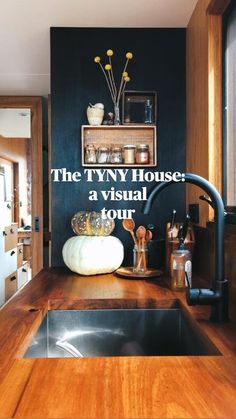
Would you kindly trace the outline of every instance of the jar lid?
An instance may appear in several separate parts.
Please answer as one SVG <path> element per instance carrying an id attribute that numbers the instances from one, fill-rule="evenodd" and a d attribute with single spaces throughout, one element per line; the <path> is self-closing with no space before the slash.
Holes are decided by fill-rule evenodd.
<path id="1" fill-rule="evenodd" d="M 104 151 L 104 152 L 109 150 L 109 148 L 107 147 L 102 146 L 97 149 L 100 151 Z"/>
<path id="2" fill-rule="evenodd" d="M 120 152 L 121 150 L 121 148 L 119 147 L 115 147 L 111 150 L 114 152 Z"/>
<path id="3" fill-rule="evenodd" d="M 135 149 L 136 147 L 136 146 L 132 144 L 131 144 L 124 145 L 124 148 L 129 149 Z"/>
<path id="4" fill-rule="evenodd" d="M 147 144 L 139 144 L 137 147 L 137 149 L 148 149 L 149 147 L 149 145 Z"/>

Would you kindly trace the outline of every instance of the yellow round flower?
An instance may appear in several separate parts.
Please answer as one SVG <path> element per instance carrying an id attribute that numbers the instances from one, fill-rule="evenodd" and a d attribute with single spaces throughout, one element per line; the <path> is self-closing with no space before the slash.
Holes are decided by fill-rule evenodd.
<path id="1" fill-rule="evenodd" d="M 111 71 L 111 65 L 110 64 L 106 64 L 105 66 L 105 70 L 109 71 L 110 69 Z"/>
<path id="2" fill-rule="evenodd" d="M 94 59 L 95 63 L 99 63 L 101 59 L 99 56 L 96 56 Z"/>
<path id="3" fill-rule="evenodd" d="M 109 49 L 108 51 L 107 49 L 107 56 L 112 56 L 113 54 L 113 50 Z"/>
<path id="4" fill-rule="evenodd" d="M 129 82 L 130 81 L 130 77 L 127 76 L 124 78 L 125 82 Z"/>
<path id="5" fill-rule="evenodd" d="M 128 72 L 124 71 L 126 72 L 123 72 L 123 78 L 128 77 Z"/>
<path id="6" fill-rule="evenodd" d="M 131 52 L 127 52 L 126 55 L 127 60 L 128 59 L 132 59 L 133 58 L 133 54 Z"/>

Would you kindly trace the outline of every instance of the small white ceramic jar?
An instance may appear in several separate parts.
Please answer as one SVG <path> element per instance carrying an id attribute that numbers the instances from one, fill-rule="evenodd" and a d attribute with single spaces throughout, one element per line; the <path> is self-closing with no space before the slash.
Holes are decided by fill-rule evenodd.
<path id="1" fill-rule="evenodd" d="M 101 125 L 103 120 L 104 114 L 104 109 L 103 109 L 96 107 L 88 107 L 87 110 L 87 116 L 89 124 L 94 126 L 99 125 Z"/>

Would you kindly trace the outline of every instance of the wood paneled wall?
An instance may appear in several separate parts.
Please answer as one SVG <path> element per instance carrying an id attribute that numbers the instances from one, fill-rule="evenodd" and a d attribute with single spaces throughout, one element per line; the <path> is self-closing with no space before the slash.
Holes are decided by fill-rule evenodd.
<path id="1" fill-rule="evenodd" d="M 186 122 L 185 115 L 186 105 L 185 101 L 186 33 L 185 29 L 111 28 L 51 28 L 51 55 L 52 71 L 51 76 L 52 88 L 51 92 L 52 98 L 52 168 L 66 167 L 70 171 L 83 171 L 81 164 L 81 125 L 86 124 L 86 110 L 89 102 L 103 102 L 106 113 L 112 110 L 112 105 L 102 72 L 93 63 L 93 57 L 99 53 L 104 54 L 107 49 L 108 41 L 115 52 L 118 76 L 127 45 L 134 54 L 130 69 L 133 76 L 130 90 L 158 91 L 157 158 L 157 167 L 147 169 L 150 171 L 185 170 L 185 130 Z M 164 236 L 165 226 L 172 208 L 176 209 L 179 222 L 185 215 L 185 189 L 180 185 L 173 186 L 173 193 L 168 191 L 155 200 L 150 216 L 145 216 L 142 212 L 142 203 L 133 201 L 132 205 L 125 201 L 105 202 L 99 197 L 98 201 L 89 201 L 88 196 L 89 190 L 96 189 L 100 195 L 100 189 L 107 189 L 113 186 L 118 189 L 123 189 L 124 185 L 121 181 L 105 183 L 98 182 L 96 177 L 91 185 L 84 176 L 82 182 L 52 182 L 52 266 L 59 266 L 63 265 L 62 248 L 66 240 L 73 235 L 70 223 L 72 215 L 80 210 L 99 211 L 104 207 L 117 210 L 131 208 L 137 210 L 134 217 L 136 225 L 154 223 L 159 237 Z M 116 226 L 113 233 L 125 244 L 125 256 L 124 265 L 132 264 L 132 240 L 122 228 L 121 220 L 116 219 Z M 131 181 L 130 171 L 124 189 L 135 190 L 140 189 L 140 183 Z M 148 182 L 148 193 L 154 186 L 154 182 Z M 160 266 L 161 254 L 157 253 L 156 262 Z"/>
<path id="2" fill-rule="evenodd" d="M 222 192 L 222 94 L 221 90 L 222 70 L 222 60 L 221 15 L 217 15 L 209 14 L 207 11 L 211 1 L 207 0 L 199 0 L 189 23 L 187 30 L 187 128 L 186 165 L 187 171 L 196 173 L 206 178 L 215 185 L 219 192 Z M 206 222 L 212 217 L 212 210 L 206 203 L 200 203 L 200 225 L 205 226 Z M 200 190 L 194 186 L 188 186 L 187 191 L 187 203 L 199 203 Z"/>

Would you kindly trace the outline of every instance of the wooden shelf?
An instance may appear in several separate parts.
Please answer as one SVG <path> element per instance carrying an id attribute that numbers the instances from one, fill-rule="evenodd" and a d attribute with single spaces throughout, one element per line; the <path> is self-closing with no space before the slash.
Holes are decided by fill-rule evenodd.
<path id="1" fill-rule="evenodd" d="M 83 125 L 81 129 L 82 166 L 87 167 L 155 167 L 157 164 L 157 149 L 156 130 L 156 126 L 132 125 L 111 125 L 113 126 L 103 125 L 99 126 Z M 86 145 L 92 144 L 97 148 L 101 146 L 110 148 L 117 147 L 122 147 L 127 144 L 139 145 L 140 144 L 148 144 L 150 153 L 150 164 L 110 164 L 112 163 L 101 164 L 97 163 L 93 164 L 86 164 L 84 158 Z"/>

